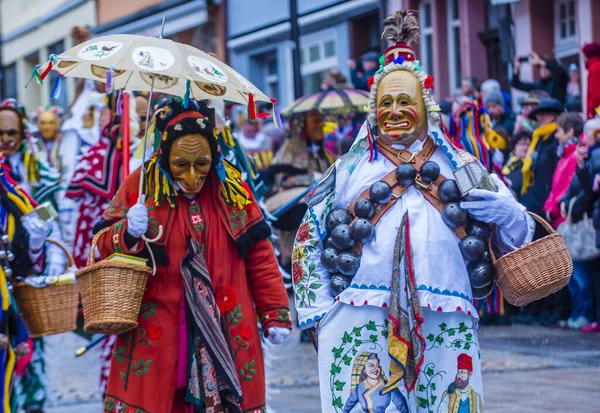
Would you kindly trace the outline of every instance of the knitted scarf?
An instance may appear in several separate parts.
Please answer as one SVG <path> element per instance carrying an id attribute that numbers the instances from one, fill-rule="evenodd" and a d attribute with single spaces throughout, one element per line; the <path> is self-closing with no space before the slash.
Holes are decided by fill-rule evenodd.
<path id="1" fill-rule="evenodd" d="M 522 170 L 523 174 L 523 183 L 521 191 L 522 195 L 526 194 L 530 186 L 533 184 L 534 172 L 532 168 L 533 164 L 533 155 L 540 140 L 545 141 L 550 138 L 557 128 L 556 122 L 552 122 L 552 123 L 538 127 L 533 134 L 531 143 L 528 149 L 527 154 L 523 162 Z"/>

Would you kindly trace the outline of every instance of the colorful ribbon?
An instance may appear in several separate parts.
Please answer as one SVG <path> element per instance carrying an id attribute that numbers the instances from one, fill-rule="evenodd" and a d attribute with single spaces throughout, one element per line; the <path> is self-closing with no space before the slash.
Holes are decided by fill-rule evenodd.
<path id="1" fill-rule="evenodd" d="M 59 74 L 58 75 L 54 83 L 51 93 L 51 99 L 53 99 L 58 100 L 62 92 L 63 75 Z"/>
<path id="2" fill-rule="evenodd" d="M 190 100 L 191 90 L 191 81 L 192 80 L 188 79 L 186 81 L 186 90 L 182 100 L 182 104 L 184 108 L 188 108 Z"/>
<path id="3" fill-rule="evenodd" d="M 278 129 L 282 129 L 283 125 L 280 114 L 278 108 L 277 101 L 275 98 L 271 98 L 272 106 L 272 118 L 275 125 Z"/>

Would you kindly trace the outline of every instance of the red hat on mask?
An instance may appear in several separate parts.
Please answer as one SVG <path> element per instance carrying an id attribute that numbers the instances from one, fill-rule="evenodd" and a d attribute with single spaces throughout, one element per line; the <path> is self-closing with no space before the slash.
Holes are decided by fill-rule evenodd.
<path id="1" fill-rule="evenodd" d="M 597 42 L 593 42 L 585 45 L 582 49 L 583 54 L 588 58 L 592 57 L 593 56 L 600 55 L 600 46 Z"/>
<path id="2" fill-rule="evenodd" d="M 464 353 L 459 355 L 457 359 L 458 363 L 458 369 L 461 370 L 463 369 L 472 372 L 473 370 L 472 361 L 472 357 Z"/>

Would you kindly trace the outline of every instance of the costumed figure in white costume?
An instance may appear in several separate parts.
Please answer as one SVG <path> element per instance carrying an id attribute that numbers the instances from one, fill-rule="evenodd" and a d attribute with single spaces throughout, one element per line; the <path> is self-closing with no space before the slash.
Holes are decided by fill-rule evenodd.
<path id="1" fill-rule="evenodd" d="M 410 45 L 418 38 L 418 24 L 412 12 L 400 11 L 386 18 L 383 36 L 392 43 L 381 60 L 382 65 L 371 82 L 368 119 L 350 151 L 333 165 L 307 197 L 308 210 L 298 233 L 293 254 L 293 268 L 295 299 L 301 328 L 309 331 L 318 350 L 322 412 L 416 413 L 437 411 L 444 395 L 458 390 L 454 387 L 457 357 L 465 353 L 472 361 L 469 385 L 479 396 L 483 395 L 477 327 L 478 315 L 472 299 L 484 297 L 494 289 L 493 271 L 486 248 L 489 236 L 500 253 L 519 248 L 530 242 L 536 225 L 502 182 L 492 175 L 471 155 L 455 148 L 440 128 L 439 108 L 433 98 L 433 78 L 425 73 Z M 365 379 L 355 384 L 356 365 L 366 364 L 370 357 L 378 363 L 365 370 Z M 490 224 L 497 225 L 492 235 Z"/>

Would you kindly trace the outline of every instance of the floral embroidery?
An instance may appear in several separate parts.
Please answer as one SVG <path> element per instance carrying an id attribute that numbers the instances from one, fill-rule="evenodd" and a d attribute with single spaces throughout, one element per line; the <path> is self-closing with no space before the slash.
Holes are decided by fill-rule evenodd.
<path id="1" fill-rule="evenodd" d="M 331 364 L 330 371 L 330 388 L 332 395 L 332 404 L 336 413 L 341 411 L 344 406 L 342 397 L 337 395 L 342 392 L 348 383 L 339 381 L 336 376 L 342 372 L 342 365 L 351 366 L 352 360 L 359 352 L 359 347 L 365 345 L 369 345 L 371 351 L 378 350 L 383 352 L 383 348 L 378 342 L 380 335 L 386 341 L 388 337 L 388 329 L 387 325 L 380 325 L 373 321 L 370 321 L 362 326 L 353 328 L 351 331 L 345 331 L 342 337 L 342 342 L 340 346 L 331 350 L 334 356 L 334 360 Z"/>
<path id="2" fill-rule="evenodd" d="M 139 377 L 149 373 L 149 369 L 153 362 L 153 359 L 145 360 L 140 357 L 138 361 L 134 357 L 134 350 L 138 345 L 143 344 L 147 347 L 151 347 L 153 340 L 157 340 L 161 338 L 164 331 L 163 327 L 155 325 L 151 325 L 147 330 L 143 328 L 136 329 L 126 334 L 125 340 L 125 346 L 120 346 L 113 354 L 118 364 L 122 365 L 127 361 L 125 370 L 121 370 L 119 373 L 120 378 L 124 380 L 124 390 L 126 391 L 128 386 L 130 377 L 134 374 Z M 157 306 L 156 304 L 149 302 L 143 304 L 141 309 L 142 315 L 146 318 L 150 318 L 156 314 L 154 310 Z"/>
<path id="3" fill-rule="evenodd" d="M 309 258 L 317 253 L 319 236 L 317 226 L 311 216 L 307 215 L 304 220 L 298 233 L 295 247 L 292 256 L 292 268 L 295 298 L 300 308 L 308 307 L 317 300 L 316 291 L 325 285 L 320 281 L 321 277 L 317 272 L 316 263 Z"/>
<path id="4" fill-rule="evenodd" d="M 424 382 L 427 384 L 422 384 L 423 380 L 420 380 L 420 383 L 417 387 L 417 402 L 420 408 L 427 409 L 427 413 L 434 413 L 433 408 L 437 399 L 434 393 L 437 386 L 436 380 L 440 379 L 441 380 L 446 373 L 445 371 L 441 371 L 435 372 L 435 366 L 433 363 L 429 363 L 422 368 L 420 374 L 424 377 Z"/>
<path id="5" fill-rule="evenodd" d="M 478 343 L 474 337 L 474 330 L 473 326 L 469 326 L 463 322 L 461 322 L 458 327 L 453 327 L 449 328 L 447 324 L 443 323 L 439 325 L 440 333 L 436 335 L 430 333 L 426 338 L 428 342 L 427 350 L 440 347 L 440 346 L 445 344 L 445 348 L 450 348 L 456 350 L 470 350 L 472 346 L 477 347 L 480 356 L 480 351 Z"/>
<path id="6" fill-rule="evenodd" d="M 242 228 L 245 224 L 245 222 L 247 217 L 247 213 L 245 210 L 237 211 L 235 210 L 231 212 L 231 215 L 230 220 L 232 227 L 232 228 L 235 232 L 238 228 Z"/>
<path id="7" fill-rule="evenodd" d="M 115 202 L 115 198 L 113 198 L 106 211 L 108 215 L 115 215 L 115 214 L 122 218 L 126 217 L 128 209 L 127 209 L 126 205 L 124 205 L 122 200 L 117 200 L 119 201 Z"/>
<path id="8" fill-rule="evenodd" d="M 303 242 L 309 241 L 308 240 L 310 236 L 310 229 L 309 224 L 305 223 L 300 226 L 296 237 L 300 243 L 305 243 Z"/>
<path id="9" fill-rule="evenodd" d="M 104 411 L 108 413 L 150 413 L 150 412 L 140 407 L 134 406 L 126 403 L 122 400 L 116 397 L 111 395 L 106 395 L 104 402 Z"/>
<path id="10" fill-rule="evenodd" d="M 237 294 L 231 285 L 226 285 L 216 293 L 216 298 L 217 304 L 221 313 L 225 314 L 231 312 L 235 306 L 237 301 Z"/>

